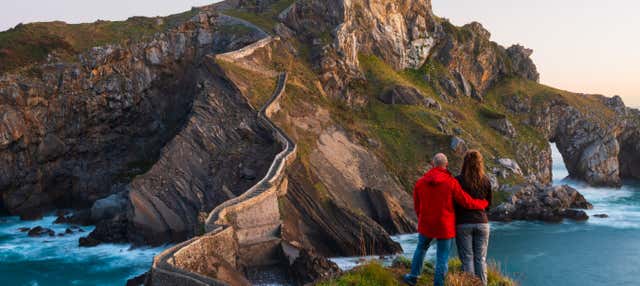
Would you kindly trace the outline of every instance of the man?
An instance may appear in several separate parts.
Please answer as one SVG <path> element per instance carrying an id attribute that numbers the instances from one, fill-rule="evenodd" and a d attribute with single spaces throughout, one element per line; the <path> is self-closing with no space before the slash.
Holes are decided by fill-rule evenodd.
<path id="1" fill-rule="evenodd" d="M 436 265 L 434 281 L 434 286 L 443 286 L 445 277 L 447 272 L 449 255 L 455 235 L 455 213 L 454 202 L 467 209 L 480 210 L 485 209 L 488 205 L 488 201 L 474 199 L 464 192 L 458 182 L 447 169 L 448 161 L 446 155 L 440 153 L 435 155 L 432 161 L 432 168 L 421 178 L 417 182 L 414 189 L 414 206 L 418 220 L 419 241 L 412 262 L 411 273 L 404 276 L 404 281 L 410 285 L 415 285 L 421 273 L 426 252 L 431 242 L 435 239 L 437 246 Z"/>

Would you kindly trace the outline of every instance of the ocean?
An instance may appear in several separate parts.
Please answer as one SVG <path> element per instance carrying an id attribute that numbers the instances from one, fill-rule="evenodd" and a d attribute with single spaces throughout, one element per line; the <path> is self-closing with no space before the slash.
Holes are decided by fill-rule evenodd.
<path id="1" fill-rule="evenodd" d="M 57 233 L 62 233 L 70 226 L 62 224 L 53 224 L 55 216 L 47 216 L 40 220 L 34 221 L 22 221 L 17 217 L 0 217 L 0 285 L 7 286 L 21 285 L 36 286 L 107 285 L 125 285 L 127 279 L 140 275 L 149 269 L 154 255 L 164 248 L 138 248 L 132 249 L 130 245 L 122 244 L 106 244 L 91 248 L 78 248 L 78 239 L 91 231 L 94 227 L 82 227 L 83 231 L 61 237 L 53 237 L 45 236 L 36 238 L 28 237 L 27 233 L 20 232 L 18 228 L 40 226 L 50 228 Z"/>
<path id="2" fill-rule="evenodd" d="M 587 212 L 592 216 L 587 222 L 566 221 L 558 224 L 531 222 L 493 223 L 489 251 L 489 259 L 498 262 L 504 271 L 526 286 L 544 286 L 639 285 L 640 275 L 640 184 L 627 182 L 622 189 L 594 188 L 564 179 L 568 174 L 555 145 L 553 149 L 554 184 L 568 184 L 578 189 L 594 205 L 594 209 Z M 133 248 L 125 244 L 107 244 L 92 248 L 78 248 L 78 238 L 89 233 L 93 227 L 83 227 L 84 232 L 58 237 L 30 238 L 26 233 L 20 232 L 19 228 L 41 226 L 51 228 L 57 233 L 64 232 L 68 225 L 53 225 L 55 217 L 49 216 L 37 221 L 22 221 L 15 217 L 0 217 L 0 285 L 50 285 L 54 286 L 83 285 L 124 285 L 126 280 L 143 273 L 149 269 L 154 255 L 164 248 Z M 417 241 L 415 233 L 393 237 L 402 245 L 405 256 L 411 257 Z M 361 258 L 333 258 L 344 269 L 349 269 L 360 263 Z M 606 213 L 610 218 L 597 218 L 592 215 Z M 432 247 L 428 253 L 430 259 L 434 259 L 435 251 Z"/>
<path id="3" fill-rule="evenodd" d="M 591 218 L 585 222 L 567 221 L 555 224 L 538 222 L 493 223 L 489 249 L 488 259 L 498 262 L 504 272 L 515 278 L 523 286 L 557 286 L 640 285 L 640 184 L 627 181 L 621 189 L 603 188 L 595 188 L 565 179 L 568 174 L 558 150 L 552 144 L 554 184 L 567 184 L 577 189 L 594 205 L 594 209 L 587 211 Z M 403 247 L 404 255 L 411 258 L 417 242 L 417 234 L 394 236 Z M 337 258 L 333 260 L 344 269 L 348 269 L 358 264 L 358 258 Z M 435 248 L 431 247 L 426 255 L 433 260 L 435 256 Z M 594 214 L 607 214 L 610 218 L 595 218 Z"/>

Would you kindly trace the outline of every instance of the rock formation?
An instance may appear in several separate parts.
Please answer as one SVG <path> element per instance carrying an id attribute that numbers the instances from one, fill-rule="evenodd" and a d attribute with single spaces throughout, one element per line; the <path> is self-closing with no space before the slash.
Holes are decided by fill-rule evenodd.
<path id="1" fill-rule="evenodd" d="M 553 186 L 547 187 L 530 185 L 512 187 L 507 191 L 514 194 L 509 200 L 493 209 L 489 215 L 491 220 L 501 221 L 522 220 L 537 220 L 553 222 L 558 222 L 565 218 L 577 220 L 586 220 L 588 217 L 585 212 L 574 209 L 591 209 L 593 206 L 576 190 L 568 186 Z"/>
<path id="2" fill-rule="evenodd" d="M 34 60 L 22 69 L 7 70 L 0 77 L 0 211 L 32 218 L 55 208 L 68 207 L 79 209 L 73 216 L 61 215 L 58 222 L 96 223 L 96 229 L 79 243 L 89 246 L 102 242 L 129 242 L 153 244 L 184 241 L 157 256 L 149 276 L 156 284 L 186 273 L 209 283 L 215 279 L 243 285 L 248 283 L 243 271 L 288 258 L 286 244 L 293 244 L 302 258 L 288 261 L 304 283 L 333 272 L 336 268 L 321 257 L 394 253 L 401 250 L 388 234 L 414 232 L 416 219 L 410 197 L 414 181 L 427 170 L 429 157 L 438 152 L 448 153 L 452 172 L 458 172 L 464 151 L 474 148 L 484 153 L 494 188 L 501 183 L 525 183 L 514 189 L 503 186 L 500 190 L 514 196 L 492 213 L 497 220 L 585 218 L 584 213 L 572 209 L 589 207 L 582 196 L 568 187 L 551 187 L 551 151 L 548 142 L 556 142 L 571 176 L 593 185 L 618 185 L 625 178 L 640 178 L 640 112 L 625 107 L 619 97 L 608 98 L 560 91 L 537 84 L 539 75 L 530 57 L 533 52 L 519 45 L 506 48 L 490 41 L 490 33 L 477 22 L 458 27 L 432 14 L 430 1 L 297 0 L 285 8 L 280 0 L 231 0 L 192 10 L 183 22 L 172 17 L 156 19 L 173 23 L 168 29 L 75 53 L 76 62 L 52 50 L 44 63 Z M 281 148 L 287 149 L 296 141 L 297 158 L 282 165 Z M 287 96 L 282 99 L 266 98 L 274 89 Z M 256 111 L 265 103 L 269 110 Z M 284 82 L 277 74 L 290 76 Z"/>

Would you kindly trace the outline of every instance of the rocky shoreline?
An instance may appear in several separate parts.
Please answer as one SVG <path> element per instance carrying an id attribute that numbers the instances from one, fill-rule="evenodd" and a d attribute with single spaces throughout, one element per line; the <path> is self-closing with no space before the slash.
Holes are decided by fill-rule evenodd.
<path id="1" fill-rule="evenodd" d="M 489 216 L 492 221 L 498 221 L 507 222 L 517 220 L 559 222 L 565 219 L 570 219 L 578 221 L 587 220 L 589 217 L 584 210 L 592 209 L 593 205 L 586 200 L 577 190 L 567 185 L 555 186 L 544 186 L 532 184 L 528 184 L 511 187 L 507 186 L 500 189 L 512 195 L 508 200 L 494 208 L 489 212 Z"/>

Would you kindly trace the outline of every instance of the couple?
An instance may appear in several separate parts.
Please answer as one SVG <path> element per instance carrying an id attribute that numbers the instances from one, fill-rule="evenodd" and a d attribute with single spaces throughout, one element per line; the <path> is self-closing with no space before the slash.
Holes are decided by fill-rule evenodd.
<path id="1" fill-rule="evenodd" d="M 421 178 L 417 182 L 414 189 L 414 205 L 418 220 L 419 241 L 412 262 L 411 273 L 404 276 L 404 281 L 410 285 L 416 285 L 418 277 L 421 273 L 426 252 L 431 242 L 436 241 L 437 249 L 434 286 L 443 286 L 445 277 L 447 272 L 449 255 L 455 237 L 463 271 L 475 275 L 482 280 L 483 285 L 487 285 L 487 272 L 486 257 L 490 231 L 487 216 L 485 210 L 489 207 L 492 197 L 490 180 L 484 175 L 484 167 L 483 158 L 480 152 L 471 149 L 465 155 L 460 176 L 454 178 L 448 170 L 448 158 L 443 154 L 438 154 L 434 156 L 431 169 Z"/>

